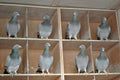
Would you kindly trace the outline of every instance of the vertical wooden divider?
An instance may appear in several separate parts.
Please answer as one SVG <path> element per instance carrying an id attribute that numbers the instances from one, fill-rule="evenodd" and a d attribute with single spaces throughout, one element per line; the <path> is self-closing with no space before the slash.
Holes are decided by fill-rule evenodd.
<path id="1" fill-rule="evenodd" d="M 117 18 L 116 22 L 117 20 L 117 26 L 118 32 L 119 42 L 120 40 L 120 10 L 119 10 L 117 11 L 116 12 L 116 20 Z"/>
<path id="2" fill-rule="evenodd" d="M 89 19 L 90 21 L 89 16 L 89 10 L 87 14 L 87 18 L 88 22 L 87 20 L 88 24 L 87 22 L 88 26 L 89 30 L 88 28 L 89 31 L 89 33 L 90 41 L 92 39 L 91 36 L 90 24 L 90 23 Z"/>
<path id="3" fill-rule="evenodd" d="M 26 64 L 26 74 L 29 74 L 29 64 L 28 51 L 28 45 L 29 47 L 28 40 L 28 8 L 26 8 L 26 41 L 27 39 L 26 48 L 26 61 L 27 59 Z M 27 80 L 29 80 L 29 76 L 27 76 Z"/>
<path id="4" fill-rule="evenodd" d="M 91 53 L 92 65 L 93 73 L 95 73 L 94 61 L 92 51 L 93 53 L 93 49 L 92 42 L 90 42 L 90 47 L 91 51 L 90 49 Z M 93 76 L 93 80 L 96 80 L 96 76 L 94 74 Z"/>
<path id="5" fill-rule="evenodd" d="M 60 52 L 60 60 L 61 68 L 60 66 L 61 70 L 61 80 L 64 80 L 64 67 L 63 54 L 63 50 L 62 39 L 62 35 L 61 22 L 61 9 L 59 8 L 57 8 L 58 18 L 58 23 L 59 35 L 59 40 Z"/>
<path id="6" fill-rule="evenodd" d="M 92 47 L 92 42 L 90 42 L 90 52 L 91 50 L 90 54 L 91 53 L 92 65 L 93 72 L 95 72 L 94 69 L 94 62 L 92 54 L 92 50 L 93 46 Z M 88 24 L 90 37 L 90 41 L 92 39 L 91 36 L 91 31 L 90 27 L 90 23 L 89 19 L 90 21 L 89 17 L 90 19 L 89 10 L 87 16 L 88 20 Z"/>

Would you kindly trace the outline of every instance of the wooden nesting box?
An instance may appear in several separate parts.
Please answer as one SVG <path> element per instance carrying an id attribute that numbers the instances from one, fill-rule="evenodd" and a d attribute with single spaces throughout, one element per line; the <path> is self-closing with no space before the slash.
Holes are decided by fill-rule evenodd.
<path id="1" fill-rule="evenodd" d="M 118 22 L 119 22 L 117 11 L 117 10 L 96 9 L 78 8 L 53 7 L 34 6 L 30 5 L 16 5 L 4 4 L 0 4 L 0 80 L 120 80 L 120 35 Z M 3 74 L 5 61 L 6 57 L 10 54 L 11 50 L 11 49 L 14 44 L 19 44 L 23 47 L 19 50 L 20 55 L 22 58 L 22 62 L 18 71 L 18 74 L 11 75 L 9 74 Z M 50 68 L 50 74 L 44 74 L 36 73 L 36 71 L 38 67 L 38 63 L 40 55 L 43 53 L 44 47 L 44 46 L 47 41 L 51 44 L 50 48 L 50 52 L 54 59 L 52 66 Z M 76 40 L 65 39 L 66 27 L 69 22 L 70 22 L 74 11 L 78 11 L 78 18 L 79 22 L 81 25 L 81 29 L 77 36 L 78 39 Z M 18 38 L 8 38 L 7 34 L 6 33 L 6 24 L 9 20 L 14 10 L 20 13 L 18 20 L 21 26 L 21 28 L 18 34 Z M 75 63 L 75 58 L 76 56 L 80 51 L 79 45 L 84 44 L 86 47 L 86 52 L 89 57 L 89 63 L 87 69 L 87 73 L 77 73 L 77 71 Z M 44 21 L 43 20 L 43 16 L 44 16 L 49 14 L 51 23 L 53 26 L 52 34 L 47 38 L 49 39 L 43 39 L 37 38 L 38 28 L 39 24 Z M 107 70 L 108 73 L 97 73 L 96 70 L 95 64 L 95 60 L 99 54 L 102 47 L 104 47 L 106 56 L 109 58 L 110 62 L 108 67 Z M 97 40 L 97 36 L 96 35 L 97 31 L 97 27 L 100 25 L 101 21 L 104 16 L 107 18 L 107 22 L 110 26 L 111 28 L 111 32 L 108 40 Z"/>
<path id="2" fill-rule="evenodd" d="M 40 55 L 42 55 L 42 54 L 44 50 L 44 47 L 46 46 L 44 46 L 46 42 L 49 42 L 51 44 L 50 49 L 50 54 L 53 56 L 54 60 L 52 65 L 50 69 L 50 73 L 57 73 L 55 74 L 60 73 L 60 57 L 59 42 L 57 41 L 45 41 L 33 40 L 29 40 L 28 43 L 28 53 L 29 67 L 30 70 L 28 71 L 31 73 L 36 73 L 36 69 L 38 68 L 38 63 Z"/>
<path id="3" fill-rule="evenodd" d="M 58 23 L 57 19 L 58 21 L 57 9 L 55 8 L 33 8 L 31 7 L 27 9 L 27 15 L 28 13 L 27 17 L 28 29 L 28 37 L 31 38 L 37 38 L 38 26 L 43 22 L 43 18 L 45 15 L 49 15 L 50 17 L 51 22 L 53 29 L 52 33 L 51 34 L 49 37 L 49 39 L 58 39 L 59 37 L 58 30 L 59 32 L 58 27 Z"/>
<path id="4" fill-rule="evenodd" d="M 19 55 L 21 56 L 22 60 L 20 67 L 17 73 L 19 74 L 23 74 L 27 72 L 25 71 L 26 65 L 26 59 L 27 61 L 26 56 L 26 41 L 24 40 L 15 40 L 5 39 L 1 39 L 0 42 L 1 46 L 0 47 L 0 55 L 1 53 L 0 60 L 1 60 L 0 65 L 1 63 L 0 68 L 0 72 L 2 75 L 4 71 L 4 67 L 7 56 L 10 55 L 12 47 L 14 46 L 12 45 L 18 44 L 22 46 L 21 50 L 20 48 L 19 51 Z"/>
<path id="5" fill-rule="evenodd" d="M 7 23 L 10 19 L 14 11 L 15 11 L 19 12 L 20 16 L 18 16 L 18 23 L 19 21 L 21 28 L 20 26 L 20 30 L 17 36 L 19 37 L 17 38 L 22 38 L 26 37 L 26 20 L 25 22 L 26 18 L 25 20 L 26 16 L 26 11 L 24 10 L 27 10 L 23 7 L 9 6 L 0 6 L 1 13 L 0 14 L 0 24 L 1 22 L 0 27 L 0 37 L 7 37 L 6 29 L 6 25 Z"/>

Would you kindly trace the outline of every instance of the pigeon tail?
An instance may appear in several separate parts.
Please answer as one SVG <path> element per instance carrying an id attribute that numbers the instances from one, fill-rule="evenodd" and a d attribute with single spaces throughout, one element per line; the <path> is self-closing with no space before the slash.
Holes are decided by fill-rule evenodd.
<path id="1" fill-rule="evenodd" d="M 37 73 L 42 73 L 42 71 L 40 67 L 39 67 L 36 72 Z"/>
<path id="2" fill-rule="evenodd" d="M 7 74 L 11 74 L 6 70 L 8 69 L 4 69 L 4 72 L 2 73 Z"/>

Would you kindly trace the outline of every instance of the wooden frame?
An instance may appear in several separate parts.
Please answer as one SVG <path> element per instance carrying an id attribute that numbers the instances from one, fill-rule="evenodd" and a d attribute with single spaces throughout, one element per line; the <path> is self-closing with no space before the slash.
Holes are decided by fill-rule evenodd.
<path id="1" fill-rule="evenodd" d="M 120 63 L 120 58 L 119 60 L 120 54 L 120 50 L 119 52 L 120 46 L 120 35 L 118 23 L 119 21 L 117 16 L 116 10 L 97 9 L 79 8 L 56 7 L 48 7 L 38 6 L 26 5 L 0 4 L 0 55 L 0 80 L 4 80 L 8 79 L 13 80 L 11 79 L 20 80 L 18 79 L 27 80 L 39 80 L 37 79 L 44 80 L 74 80 L 72 79 L 79 80 L 77 79 L 83 80 L 87 79 L 88 80 L 118 80 L 120 77 L 120 72 L 119 65 L 115 65 Z M 24 58 L 21 66 L 18 72 L 20 74 L 11 75 L 7 75 L 3 74 L 2 75 L 4 62 L 2 62 L 8 54 L 9 53 L 12 46 L 17 43 L 18 43 L 24 46 L 20 51 L 23 58 Z M 51 46 L 50 51 L 55 58 L 55 60 L 50 70 L 51 74 L 36 74 L 33 69 L 34 69 L 38 66 L 37 64 L 39 55 L 42 53 L 44 46 L 45 42 L 50 42 Z M 70 21 L 73 11 L 78 11 L 79 15 L 79 20 L 82 26 L 86 26 L 81 29 L 81 30 L 78 36 L 78 40 L 69 40 L 64 38 L 65 32 L 65 28 L 68 22 Z M 90 59 L 89 68 L 87 68 L 88 74 L 84 73 L 80 73 L 80 74 L 76 73 L 74 62 L 74 58 L 76 54 L 80 51 L 79 48 L 80 44 L 85 44 L 87 47 L 87 54 L 89 55 Z M 18 17 L 19 20 L 22 25 L 20 33 L 18 34 L 18 38 L 8 38 L 6 34 L 5 28 L 5 24 L 8 20 L 10 15 L 14 10 L 19 11 L 21 15 L 22 16 Z M 37 35 L 37 30 L 38 24 L 42 22 L 42 17 L 44 13 L 50 15 L 52 24 L 53 24 L 53 32 L 49 38 L 50 39 L 38 39 L 36 33 Z M 105 47 L 107 56 L 111 59 L 110 64 L 107 70 L 108 71 L 107 78 L 105 73 L 96 73 L 94 63 L 95 59 L 98 54 L 101 47 Z M 103 16 L 106 16 L 108 20 L 108 23 L 111 25 L 112 29 L 110 36 L 110 39 L 105 41 L 103 40 L 97 40 L 96 37 L 96 31 L 95 31 Z M 115 66 L 115 69 L 111 68 Z M 9 11 L 6 10 L 9 9 Z"/>

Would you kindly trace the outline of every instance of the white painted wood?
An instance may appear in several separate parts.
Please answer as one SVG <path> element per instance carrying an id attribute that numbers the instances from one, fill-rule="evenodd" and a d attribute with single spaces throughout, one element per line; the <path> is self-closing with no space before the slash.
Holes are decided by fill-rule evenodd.
<path id="1" fill-rule="evenodd" d="M 102 8 L 113 9 L 119 6 L 120 2 L 120 0 L 0 0 L 0 2 L 8 3 L 12 3 L 25 4 L 29 4 L 40 5 L 55 6 L 65 6 L 78 7 L 93 8 Z"/>

